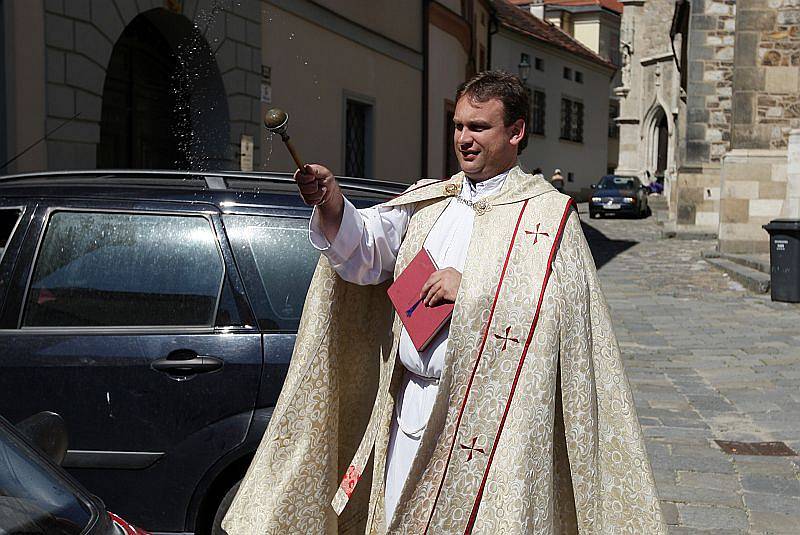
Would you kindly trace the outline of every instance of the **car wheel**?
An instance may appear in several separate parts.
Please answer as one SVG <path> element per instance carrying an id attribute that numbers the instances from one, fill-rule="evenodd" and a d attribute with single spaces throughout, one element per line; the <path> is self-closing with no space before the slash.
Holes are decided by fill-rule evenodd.
<path id="1" fill-rule="evenodd" d="M 241 484 L 241 480 L 239 480 L 227 491 L 220 503 L 215 514 L 212 526 L 211 535 L 227 535 L 227 533 L 222 529 L 221 524 Z"/>

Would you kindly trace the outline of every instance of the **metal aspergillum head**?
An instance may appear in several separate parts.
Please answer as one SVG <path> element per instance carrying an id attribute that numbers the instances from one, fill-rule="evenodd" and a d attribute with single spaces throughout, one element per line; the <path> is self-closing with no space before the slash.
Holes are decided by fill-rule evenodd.
<path id="1" fill-rule="evenodd" d="M 285 136 L 288 124 L 288 114 L 279 108 L 271 108 L 265 113 L 264 122 L 265 128 L 270 132 Z"/>

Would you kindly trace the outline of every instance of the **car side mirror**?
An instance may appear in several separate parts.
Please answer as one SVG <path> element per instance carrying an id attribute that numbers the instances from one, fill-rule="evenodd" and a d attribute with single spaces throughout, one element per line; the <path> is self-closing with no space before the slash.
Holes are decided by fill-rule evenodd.
<path id="1" fill-rule="evenodd" d="M 28 439 L 49 458 L 60 465 L 66 454 L 68 446 L 68 435 L 66 423 L 60 415 L 54 412 L 45 411 L 36 414 L 16 424 L 15 428 Z"/>

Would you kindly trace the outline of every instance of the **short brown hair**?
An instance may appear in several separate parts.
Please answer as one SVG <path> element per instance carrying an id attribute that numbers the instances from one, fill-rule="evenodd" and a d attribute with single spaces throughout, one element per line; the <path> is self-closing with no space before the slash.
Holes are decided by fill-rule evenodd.
<path id="1" fill-rule="evenodd" d="M 500 100 L 504 108 L 504 126 L 509 126 L 519 119 L 523 119 L 527 127 L 529 120 L 530 97 L 528 89 L 518 76 L 504 71 L 494 70 L 479 72 L 467 81 L 459 85 L 456 94 L 456 103 L 461 97 L 466 96 L 475 102 L 486 102 L 492 99 Z M 528 140 L 526 134 L 521 140 L 518 146 L 517 153 L 521 153 L 527 145 Z"/>

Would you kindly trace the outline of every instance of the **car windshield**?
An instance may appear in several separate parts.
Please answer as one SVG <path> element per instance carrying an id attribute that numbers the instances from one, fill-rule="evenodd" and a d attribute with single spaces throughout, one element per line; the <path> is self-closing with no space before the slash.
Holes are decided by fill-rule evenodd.
<path id="1" fill-rule="evenodd" d="M 79 495 L 77 489 L 51 468 L 38 452 L 29 446 L 11 430 L 6 422 L 0 419 L 0 535 L 26 533 L 43 533 L 59 535 L 76 535 L 82 533 L 92 520 L 92 513 L 88 501 Z"/>
<path id="2" fill-rule="evenodd" d="M 615 176 L 611 176 L 609 175 L 602 178 L 598 186 L 599 189 L 633 189 L 635 186 L 635 177 Z"/>

